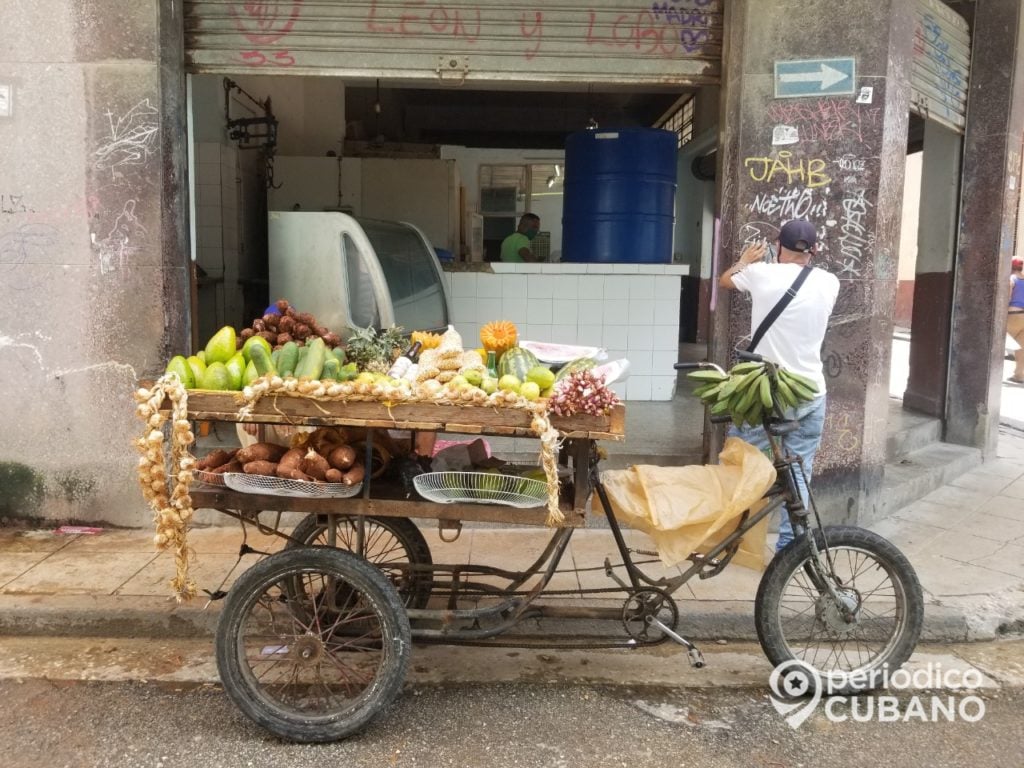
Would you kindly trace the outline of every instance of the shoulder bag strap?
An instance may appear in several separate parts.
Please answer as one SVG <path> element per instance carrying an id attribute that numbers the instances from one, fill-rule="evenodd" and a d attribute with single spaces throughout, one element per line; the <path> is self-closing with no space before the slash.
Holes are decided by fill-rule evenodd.
<path id="1" fill-rule="evenodd" d="M 746 351 L 752 353 L 765 334 L 795 296 L 807 278 L 813 268 L 809 266 L 804 266 L 793 283 L 782 296 L 776 304 L 764 318 L 754 333 Z"/>

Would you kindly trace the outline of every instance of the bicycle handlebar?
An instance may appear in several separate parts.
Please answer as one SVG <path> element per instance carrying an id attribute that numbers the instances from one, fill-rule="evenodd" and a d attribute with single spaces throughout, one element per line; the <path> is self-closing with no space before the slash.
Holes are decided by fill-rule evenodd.
<path id="1" fill-rule="evenodd" d="M 736 350 L 737 359 L 745 361 L 763 362 L 763 357 L 757 353 L 753 353 L 740 350 Z"/>

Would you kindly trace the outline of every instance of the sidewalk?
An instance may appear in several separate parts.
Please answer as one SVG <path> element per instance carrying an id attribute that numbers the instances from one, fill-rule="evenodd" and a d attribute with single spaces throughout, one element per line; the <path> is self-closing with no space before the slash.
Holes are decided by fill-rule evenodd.
<path id="1" fill-rule="evenodd" d="M 907 553 L 926 592 L 925 641 L 949 642 L 986 639 L 1024 631 L 1024 435 L 1004 428 L 996 458 L 871 527 Z M 214 630 L 220 603 L 207 604 L 205 596 L 180 606 L 168 598 L 167 582 L 174 572 L 170 555 L 154 552 L 150 530 L 108 530 L 96 535 L 61 535 L 51 531 L 0 531 L 0 634 L 180 637 L 209 635 Z M 707 581 L 693 580 L 678 591 L 682 633 L 698 639 L 754 640 L 753 601 L 760 574 L 735 566 Z M 426 522 L 423 529 L 435 561 L 484 563 L 513 568 L 530 563 L 541 551 L 550 533 L 543 529 L 465 528 L 456 543 L 444 543 Z M 193 573 L 201 589 L 214 590 L 229 584 L 259 556 L 249 554 L 237 565 L 241 532 L 238 526 L 195 529 L 189 536 L 197 554 Z M 552 588 L 573 591 L 585 587 L 612 586 L 601 567 L 606 556 L 616 559 L 615 545 L 608 529 L 576 530 L 562 567 L 592 569 L 556 575 Z M 277 551 L 284 541 L 249 530 L 248 544 L 259 551 Z M 629 531 L 631 546 L 651 548 L 644 535 Z M 656 574 L 661 564 L 653 563 L 649 571 Z"/>

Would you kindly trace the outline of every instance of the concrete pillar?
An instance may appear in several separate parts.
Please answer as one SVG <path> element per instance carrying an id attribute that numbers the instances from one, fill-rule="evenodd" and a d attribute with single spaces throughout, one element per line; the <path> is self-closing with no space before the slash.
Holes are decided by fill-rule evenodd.
<path id="1" fill-rule="evenodd" d="M 946 439 L 951 442 L 979 447 L 986 453 L 994 453 L 997 441 L 1009 272 L 1013 250 L 1020 185 L 1022 133 L 1024 126 L 1024 102 L 1019 85 L 1024 77 L 1024 63 L 1020 54 L 1024 17 L 1019 0 L 984 0 L 975 9 L 967 121 L 964 146 L 964 172 L 953 306 Z"/>
<path id="2" fill-rule="evenodd" d="M 44 0 L 36 3 L 1 3 L 0 22 L 5 44 L 0 52 L 0 85 L 10 86 L 12 110 L 0 119 L 0 194 L 18 197 L 0 216 L 0 391 L 0 423 L 4 424 L 0 446 L 0 516 L 101 520 L 142 526 L 150 516 L 133 476 L 137 456 L 129 441 L 140 432 L 132 396 L 138 378 L 161 372 L 171 350 L 184 350 L 189 317 L 187 219 L 183 204 L 185 183 L 182 30 L 181 4 L 72 3 Z"/>
<path id="3" fill-rule="evenodd" d="M 854 0 L 843 5 L 841 25 L 836 23 L 835 6 L 778 0 L 740 1 L 727 4 L 721 144 L 721 235 L 716 274 L 736 259 L 745 242 L 762 237 L 774 238 L 785 219 L 804 217 L 819 227 L 819 255 L 815 262 L 840 277 L 841 291 L 823 352 L 830 398 L 825 435 L 815 468 L 815 493 L 826 516 L 831 522 L 867 520 L 880 487 L 884 466 L 890 351 L 908 118 L 910 57 L 914 31 L 913 4 L 895 0 Z M 840 56 L 856 57 L 856 90 L 871 89 L 871 94 L 775 99 L 773 65 L 777 61 Z M 726 361 L 731 346 L 750 331 L 747 299 L 718 294 L 712 355 Z"/>
<path id="4" fill-rule="evenodd" d="M 962 137 L 955 131 L 928 119 L 925 124 L 917 253 L 908 382 L 903 401 L 905 407 L 941 418 L 945 416 L 946 376 L 949 354 L 954 257 L 957 235 Z"/>

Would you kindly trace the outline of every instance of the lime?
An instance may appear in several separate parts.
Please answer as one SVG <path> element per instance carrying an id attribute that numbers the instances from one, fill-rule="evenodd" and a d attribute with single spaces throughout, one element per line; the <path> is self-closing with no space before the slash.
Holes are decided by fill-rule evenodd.
<path id="1" fill-rule="evenodd" d="M 526 399 L 531 401 L 539 398 L 540 394 L 540 388 L 536 382 L 532 381 L 527 381 L 522 384 L 519 389 L 519 394 Z"/>
<path id="2" fill-rule="evenodd" d="M 547 389 L 553 385 L 555 378 L 555 374 L 548 368 L 542 365 L 538 365 L 531 368 L 526 375 L 526 379 L 537 384 L 540 390 Z"/>
<path id="3" fill-rule="evenodd" d="M 242 348 L 242 353 L 246 362 L 251 361 L 251 350 L 254 344 L 255 345 L 263 346 L 266 350 L 268 355 L 272 354 L 272 347 L 268 341 L 262 336 L 254 335 L 245 341 Z"/>
<path id="4" fill-rule="evenodd" d="M 521 383 L 517 377 L 511 374 L 506 374 L 499 379 L 497 385 L 500 390 L 518 393 L 520 389 Z"/>
<path id="5" fill-rule="evenodd" d="M 195 377 L 191 367 L 184 356 L 179 355 L 172 358 L 168 364 L 165 373 L 176 373 L 184 386 L 187 388 L 195 388 Z"/>
<path id="6" fill-rule="evenodd" d="M 208 342 L 205 348 L 205 360 L 208 365 L 216 362 L 225 363 L 233 357 L 237 350 L 237 338 L 234 328 L 230 326 L 225 326 L 218 331 Z"/>
<path id="7" fill-rule="evenodd" d="M 468 369 L 463 375 L 467 383 L 475 387 L 480 387 L 483 379 L 483 375 L 481 371 L 477 369 Z"/>
<path id="8" fill-rule="evenodd" d="M 479 387 L 487 394 L 493 394 L 497 389 L 497 379 L 488 376 L 483 378 Z"/>

